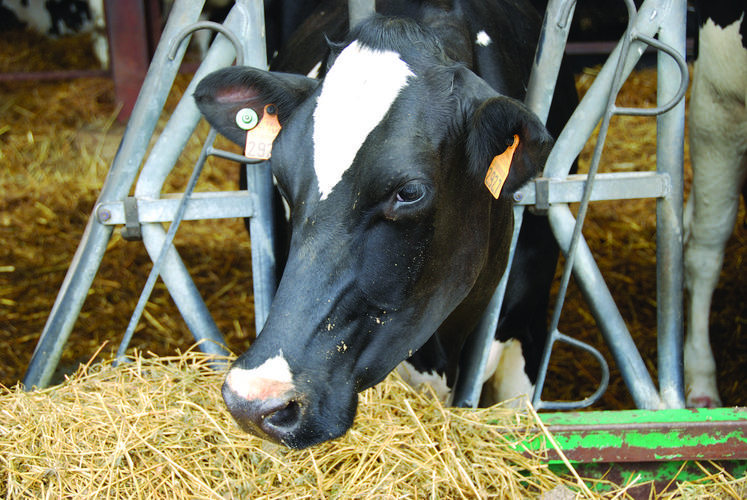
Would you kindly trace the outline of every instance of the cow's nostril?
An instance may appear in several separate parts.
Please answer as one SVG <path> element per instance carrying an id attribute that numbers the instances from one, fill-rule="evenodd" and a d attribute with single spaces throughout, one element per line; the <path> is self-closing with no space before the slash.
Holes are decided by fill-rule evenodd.
<path id="1" fill-rule="evenodd" d="M 276 428 L 291 428 L 297 425 L 301 412 L 299 402 L 292 400 L 284 407 L 279 409 L 266 417 L 265 422 Z"/>

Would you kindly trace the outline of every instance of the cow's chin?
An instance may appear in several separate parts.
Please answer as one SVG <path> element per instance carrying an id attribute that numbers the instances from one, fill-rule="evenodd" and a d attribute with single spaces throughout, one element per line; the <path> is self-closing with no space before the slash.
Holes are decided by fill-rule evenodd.
<path id="1" fill-rule="evenodd" d="M 356 413 L 358 398 L 357 393 L 342 394 L 345 391 L 335 391 L 335 395 L 313 395 L 293 390 L 267 398 L 250 399 L 243 396 L 231 387 L 227 380 L 222 389 L 223 398 L 231 415 L 243 431 L 268 441 L 296 449 L 302 449 L 343 436 L 352 425 Z"/>

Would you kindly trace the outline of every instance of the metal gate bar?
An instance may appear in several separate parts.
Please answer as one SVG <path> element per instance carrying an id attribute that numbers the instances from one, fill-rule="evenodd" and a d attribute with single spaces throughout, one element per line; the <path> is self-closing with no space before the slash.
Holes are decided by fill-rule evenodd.
<path id="1" fill-rule="evenodd" d="M 25 387 L 44 387 L 48 384 L 79 313 L 102 259 L 113 228 L 98 223 L 96 217 L 90 216 L 81 241 L 61 287 L 54 305 L 32 357 L 23 382 Z M 181 59 L 168 61 L 166 44 L 160 44 L 154 55 L 154 60 L 143 83 L 141 94 L 151 96 L 149 103 L 142 100 L 136 103 L 128 126 L 99 196 L 99 201 L 121 200 L 126 197 L 134 181 L 176 73 Z M 174 36 L 181 26 L 197 21 L 203 2 L 177 2 L 164 30 L 164 37 L 168 38 Z"/>
<path id="2" fill-rule="evenodd" d="M 685 103 L 683 98 L 673 109 L 657 117 L 657 172 L 669 177 L 672 188 L 668 196 L 657 198 L 656 212 L 657 216 L 657 316 L 658 368 L 659 388 L 664 405 L 669 408 L 685 408 L 683 365 L 683 241 L 684 153 Z M 686 50 L 686 0 L 673 1 L 657 35 L 659 41 L 672 47 L 684 57 Z M 658 55 L 657 102 L 666 102 L 676 95 L 679 70 L 674 60 L 660 51 Z"/>
<path id="3" fill-rule="evenodd" d="M 135 189 L 135 198 L 155 198 L 159 197 L 166 179 L 202 117 L 192 97 L 197 84 L 209 73 L 232 62 L 234 55 L 233 47 L 225 37 L 219 36 L 185 91 L 183 96 L 152 149 L 143 167 Z M 223 338 L 175 248 L 171 245 L 170 252 L 161 272 L 161 276 L 180 312 L 197 340 L 210 340 L 199 345 L 201 349 L 214 354 L 228 354 L 223 345 Z M 247 64 L 261 68 L 267 67 L 264 38 L 264 20 L 261 0 L 251 1 L 238 1 L 227 17 L 224 26 L 235 34 L 242 44 Z M 142 239 L 152 259 L 156 262 L 167 233 L 160 223 L 141 224 Z M 259 287 L 263 283 L 261 267 L 264 260 L 258 254 L 255 263 L 258 279 L 254 280 Z M 272 256 L 272 244 L 261 244 L 258 237 L 253 243 L 253 258 L 256 251 L 266 250 L 268 245 Z M 171 52 L 175 51 L 174 43 L 180 43 L 179 36 L 172 39 L 165 39 Z M 263 321 L 267 314 L 260 308 L 256 313 L 257 321 Z M 260 306 L 265 305 L 261 292 L 256 299 Z M 270 181 L 257 183 L 257 187 L 272 186 Z M 212 53 L 216 54 L 214 59 L 210 58 Z"/>

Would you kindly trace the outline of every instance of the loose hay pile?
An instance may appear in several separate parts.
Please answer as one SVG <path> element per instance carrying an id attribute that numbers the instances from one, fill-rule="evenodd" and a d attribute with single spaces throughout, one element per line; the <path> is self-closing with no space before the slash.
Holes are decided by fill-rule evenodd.
<path id="1" fill-rule="evenodd" d="M 108 364 L 83 369 L 60 388 L 31 394 L 6 390 L 2 395 L 0 474 L 8 482 L 0 495 L 5 498 L 73 496 L 77 498 L 114 498 L 137 497 L 294 498 L 315 497 L 348 498 L 458 498 L 462 493 L 470 498 L 508 494 L 514 498 L 539 494 L 564 482 L 546 471 L 537 458 L 527 459 L 511 448 L 521 440 L 531 422 L 527 415 L 495 408 L 477 413 L 446 410 L 431 399 L 419 396 L 393 380 L 364 394 L 355 428 L 343 439 L 304 451 L 290 451 L 244 435 L 232 422 L 220 401 L 221 374 L 209 369 L 205 356 L 191 354 L 175 358 L 138 358 L 131 365 L 115 368 Z M 490 420 L 502 421 L 501 425 L 484 424 Z"/>
<path id="2" fill-rule="evenodd" d="M 625 498 L 627 490 L 599 480 L 582 487 L 572 473 L 557 476 L 541 461 L 541 455 L 522 455 L 519 443 L 540 435 L 533 412 L 493 408 L 477 411 L 442 408 L 436 399 L 415 392 L 395 377 L 363 393 L 354 428 L 343 438 L 300 452 L 268 444 L 240 432 L 219 400 L 222 372 L 211 370 L 207 356 L 190 352 L 173 358 L 136 356 L 132 363 L 115 367 L 108 363 L 84 367 L 60 387 L 32 393 L 0 387 L 0 498 L 73 498 L 77 499 L 132 498 L 251 498 L 255 499 L 346 498 L 430 498 L 434 499 L 481 498 Z M 679 491 L 697 491 L 699 495 L 725 489 L 712 481 L 707 491 L 703 485 L 682 484 Z M 665 498 L 692 498 L 674 491 Z M 744 492 L 745 482 L 730 486 Z M 605 493 L 594 493 L 589 488 L 607 489 Z M 722 476 L 721 484 L 734 479 Z"/>

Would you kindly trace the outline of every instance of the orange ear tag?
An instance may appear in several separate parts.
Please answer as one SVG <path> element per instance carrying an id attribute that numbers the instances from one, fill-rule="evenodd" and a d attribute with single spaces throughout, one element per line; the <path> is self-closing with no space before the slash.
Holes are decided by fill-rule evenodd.
<path id="1" fill-rule="evenodd" d="M 506 149 L 502 154 L 495 156 L 490 165 L 484 183 L 495 199 L 498 199 L 508 174 L 512 159 L 515 151 L 519 143 L 519 135 L 514 135 L 513 144 Z"/>
<path id="2" fill-rule="evenodd" d="M 264 107 L 264 113 L 261 121 L 255 126 L 247 131 L 245 150 L 244 155 L 249 158 L 255 159 L 266 160 L 271 157 L 271 151 L 273 142 L 281 129 L 277 115 L 277 107 L 273 104 L 269 104 Z"/>

